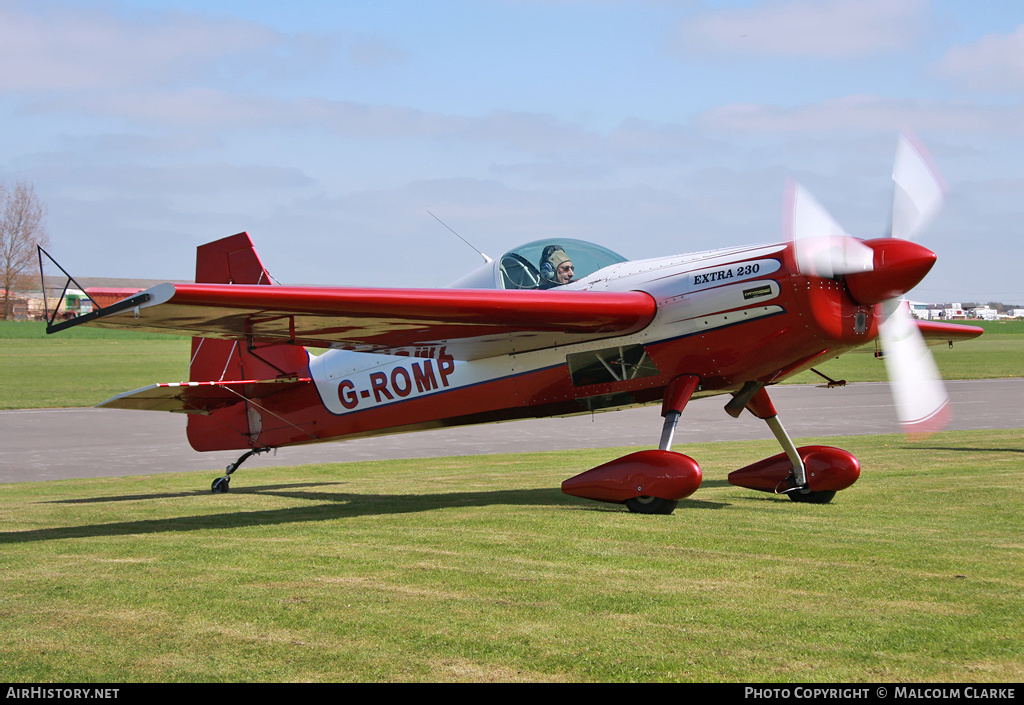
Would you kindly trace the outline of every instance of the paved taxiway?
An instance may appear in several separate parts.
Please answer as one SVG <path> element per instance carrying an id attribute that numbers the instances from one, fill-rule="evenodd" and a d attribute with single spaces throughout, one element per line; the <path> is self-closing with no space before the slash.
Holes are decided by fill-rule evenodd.
<path id="1" fill-rule="evenodd" d="M 172 413 L 87 409 L 0 411 L 0 483 L 84 477 L 139 475 L 197 470 L 208 470 L 213 478 L 241 453 L 237 451 L 197 453 L 185 441 L 185 417 Z M 319 462 L 331 462 L 621 446 L 656 447 L 661 431 L 660 405 L 564 419 L 538 419 L 284 448 L 276 453 L 250 458 L 243 467 L 282 466 Z M 897 426 L 887 383 L 861 383 L 835 389 L 793 385 L 773 387 L 771 394 L 782 421 L 793 437 L 895 433 Z M 953 409 L 952 430 L 1024 427 L 1024 379 L 947 381 Z M 687 408 L 677 429 L 675 449 L 684 452 L 686 442 L 773 438 L 766 425 L 748 413 L 735 420 L 722 411 L 726 396 L 693 401 Z"/>

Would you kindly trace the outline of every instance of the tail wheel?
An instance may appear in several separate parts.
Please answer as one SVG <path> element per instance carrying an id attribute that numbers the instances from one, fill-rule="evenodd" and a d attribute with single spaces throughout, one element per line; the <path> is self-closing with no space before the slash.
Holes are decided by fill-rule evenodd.
<path id="1" fill-rule="evenodd" d="M 215 479 L 211 486 L 211 491 L 216 494 L 223 493 L 227 493 L 229 489 L 230 476 L 225 476 Z"/>
<path id="2" fill-rule="evenodd" d="M 678 504 L 678 501 L 673 501 L 651 496 L 638 496 L 625 501 L 628 510 L 634 513 L 649 514 L 662 514 L 667 515 L 672 513 Z"/>

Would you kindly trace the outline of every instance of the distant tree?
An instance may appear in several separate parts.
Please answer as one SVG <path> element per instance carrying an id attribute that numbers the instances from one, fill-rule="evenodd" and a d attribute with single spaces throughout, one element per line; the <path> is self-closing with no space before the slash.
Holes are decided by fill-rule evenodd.
<path id="1" fill-rule="evenodd" d="M 36 246 L 49 244 L 43 221 L 46 214 L 46 208 L 36 196 L 33 186 L 23 181 L 18 181 L 12 190 L 0 182 L 0 286 L 3 290 L 3 317 L 5 321 L 11 317 L 11 291 L 17 287 L 24 286 L 26 275 L 36 260 Z"/>

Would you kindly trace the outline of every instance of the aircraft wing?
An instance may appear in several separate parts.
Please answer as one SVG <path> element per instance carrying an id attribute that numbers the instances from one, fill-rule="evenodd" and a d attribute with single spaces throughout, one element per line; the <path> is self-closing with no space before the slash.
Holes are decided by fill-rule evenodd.
<path id="1" fill-rule="evenodd" d="M 947 342 L 951 345 L 956 342 L 962 342 L 976 338 L 983 334 L 984 329 L 977 326 L 949 323 L 934 321 L 916 320 L 914 321 L 928 345 L 936 345 Z"/>
<path id="2" fill-rule="evenodd" d="M 655 299 L 643 292 L 532 291 L 431 289 L 331 288 L 223 284 L 165 284 L 154 287 L 131 298 L 47 330 L 52 332 L 66 326 L 80 324 L 210 338 L 252 341 L 253 345 L 292 344 L 310 347 L 332 347 L 365 352 L 431 357 L 443 354 L 466 360 L 629 334 L 646 328 L 656 313 Z"/>

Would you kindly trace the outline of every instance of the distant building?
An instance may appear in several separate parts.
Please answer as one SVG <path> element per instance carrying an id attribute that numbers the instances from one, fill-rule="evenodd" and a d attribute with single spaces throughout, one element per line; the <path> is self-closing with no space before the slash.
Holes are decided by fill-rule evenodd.
<path id="1" fill-rule="evenodd" d="M 965 319 L 968 317 L 968 312 L 964 309 L 960 303 L 952 303 L 943 308 L 939 308 L 934 304 L 930 304 L 919 302 L 908 301 L 909 308 L 913 316 L 918 319 L 925 320 L 942 320 Z"/>
<path id="2" fill-rule="evenodd" d="M 961 303 L 952 303 L 944 309 L 940 317 L 945 320 L 963 319 L 967 318 L 966 312 Z"/>
<path id="3" fill-rule="evenodd" d="M 924 320 L 930 320 L 930 304 L 911 301 L 908 301 L 910 313 L 916 318 Z"/>
<path id="4" fill-rule="evenodd" d="M 24 293 L 11 290 L 8 297 L 6 290 L 0 288 L 0 309 L 3 309 L 5 298 L 9 303 L 12 320 L 27 320 L 28 316 L 27 302 L 27 298 Z M 0 320 L 4 317 L 2 310 L 0 310 Z"/>
<path id="5" fill-rule="evenodd" d="M 38 288 L 17 293 L 19 304 L 14 313 L 17 319 L 46 320 L 54 315 L 53 309 L 59 303 L 56 320 L 71 318 L 88 313 L 134 295 L 150 287 L 162 283 L 162 280 L 137 280 L 110 278 L 80 278 L 75 280 L 84 290 L 75 287 L 63 276 L 46 276 L 44 284 L 46 289 L 44 302 L 44 292 Z"/>
<path id="6" fill-rule="evenodd" d="M 993 321 L 998 319 L 998 312 L 994 309 L 986 305 L 984 306 L 980 306 L 970 310 L 970 314 L 972 318 L 980 320 L 989 320 Z"/>
<path id="7" fill-rule="evenodd" d="M 104 308 L 112 304 L 140 293 L 144 289 L 137 287 L 87 287 L 86 292 L 90 298 L 95 301 L 100 308 Z"/>

